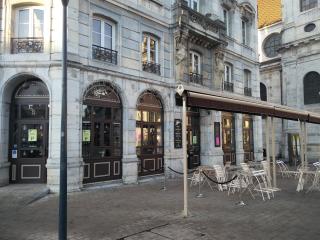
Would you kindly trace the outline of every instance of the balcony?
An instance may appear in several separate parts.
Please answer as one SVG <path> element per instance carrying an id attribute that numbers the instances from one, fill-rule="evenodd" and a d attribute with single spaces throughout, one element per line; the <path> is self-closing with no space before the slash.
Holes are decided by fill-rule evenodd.
<path id="1" fill-rule="evenodd" d="M 11 52 L 12 54 L 25 53 L 42 53 L 43 51 L 43 38 L 12 38 L 11 41 Z"/>
<path id="2" fill-rule="evenodd" d="M 252 94 L 252 89 L 247 87 L 245 87 L 244 90 L 244 95 L 246 96 L 250 96 L 251 98 Z"/>
<path id="3" fill-rule="evenodd" d="M 189 75 L 189 80 L 191 83 L 195 83 L 198 84 L 203 85 L 203 76 L 201 74 L 190 72 Z"/>
<path id="4" fill-rule="evenodd" d="M 224 90 L 226 91 L 233 92 L 234 90 L 234 88 L 233 83 L 229 82 L 226 82 L 225 80 L 224 85 Z"/>
<path id="5" fill-rule="evenodd" d="M 143 63 L 142 61 L 142 67 L 143 71 L 150 72 L 148 73 L 153 73 L 159 75 L 161 74 L 160 69 L 160 64 L 156 64 L 158 63 L 144 61 Z"/>
<path id="6" fill-rule="evenodd" d="M 92 45 L 92 58 L 98 60 L 114 64 L 116 65 L 117 63 L 117 55 L 118 55 L 117 51 L 116 51 L 106 48 L 96 45 Z"/>

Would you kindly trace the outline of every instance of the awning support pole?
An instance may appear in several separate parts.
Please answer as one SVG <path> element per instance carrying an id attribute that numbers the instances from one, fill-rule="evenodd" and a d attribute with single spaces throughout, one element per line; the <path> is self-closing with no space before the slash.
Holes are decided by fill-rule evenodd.
<path id="1" fill-rule="evenodd" d="M 275 133 L 274 124 L 275 126 L 274 121 L 274 117 L 271 118 L 272 126 L 272 151 L 273 167 L 273 187 L 277 188 L 276 173 L 276 167 L 275 150 Z"/>
<path id="2" fill-rule="evenodd" d="M 270 158 L 269 143 L 270 139 L 269 135 L 270 127 L 269 120 L 269 116 L 266 116 L 266 154 L 268 169 L 268 173 L 267 173 L 270 179 L 271 179 L 270 166 Z"/>
<path id="3" fill-rule="evenodd" d="M 306 168 L 308 165 L 308 161 L 307 152 L 308 152 L 307 148 L 308 136 L 307 128 L 307 124 L 308 123 L 304 122 L 304 130 L 305 146 L 305 164 Z"/>
<path id="4" fill-rule="evenodd" d="M 183 105 L 182 114 L 183 112 L 182 121 L 182 135 L 183 155 L 183 169 L 184 177 L 183 175 L 184 181 L 184 205 L 183 216 L 186 217 L 188 216 L 188 192 L 187 173 L 187 141 L 186 137 L 187 129 L 187 117 L 186 100 L 186 96 L 184 93 L 183 98 Z"/>
<path id="5" fill-rule="evenodd" d="M 301 139 L 300 143 L 301 147 L 301 165 L 304 169 L 305 167 L 305 155 L 304 150 L 305 152 L 304 136 L 303 125 L 302 121 L 298 121 L 300 122 L 300 133 Z"/>

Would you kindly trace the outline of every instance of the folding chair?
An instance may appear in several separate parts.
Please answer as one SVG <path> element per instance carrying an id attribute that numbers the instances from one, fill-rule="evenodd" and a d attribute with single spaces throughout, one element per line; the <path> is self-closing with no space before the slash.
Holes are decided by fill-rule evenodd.
<path id="1" fill-rule="evenodd" d="M 226 177 L 226 173 L 224 168 L 220 165 L 213 165 L 213 167 L 215 171 L 215 176 L 217 181 L 220 182 L 225 182 L 227 178 Z M 225 184 L 218 184 L 218 190 L 221 191 L 227 190 L 227 185 Z"/>
<path id="2" fill-rule="evenodd" d="M 267 180 L 266 176 L 267 176 L 266 172 L 263 170 L 253 170 L 252 173 L 257 183 L 254 190 L 261 193 L 263 201 L 265 201 L 264 193 L 265 194 L 266 194 L 269 200 L 271 199 L 270 197 L 270 193 L 274 198 L 273 192 L 268 186 Z"/>

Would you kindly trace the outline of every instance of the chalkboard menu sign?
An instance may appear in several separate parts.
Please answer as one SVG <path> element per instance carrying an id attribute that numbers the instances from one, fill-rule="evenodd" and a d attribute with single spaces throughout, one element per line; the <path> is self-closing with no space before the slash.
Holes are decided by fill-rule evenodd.
<path id="1" fill-rule="evenodd" d="M 215 147 L 220 147 L 221 145 L 220 129 L 220 122 L 214 122 L 214 135 Z"/>
<path id="2" fill-rule="evenodd" d="M 182 123 L 181 119 L 175 119 L 174 122 L 174 148 L 182 148 Z"/>

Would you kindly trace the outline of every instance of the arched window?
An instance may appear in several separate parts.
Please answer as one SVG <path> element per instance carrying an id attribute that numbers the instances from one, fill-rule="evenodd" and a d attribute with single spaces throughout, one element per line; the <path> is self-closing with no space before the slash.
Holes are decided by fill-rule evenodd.
<path id="1" fill-rule="evenodd" d="M 267 101 L 267 89 L 265 85 L 266 84 L 260 83 L 260 99 L 263 101 Z"/>
<path id="2" fill-rule="evenodd" d="M 266 39 L 263 47 L 265 55 L 270 58 L 275 57 L 278 55 L 278 50 L 281 46 L 281 36 L 279 33 L 276 33 L 269 35 Z"/>
<path id="3" fill-rule="evenodd" d="M 304 78 L 304 101 L 305 105 L 310 104 L 320 103 L 320 74 L 316 72 L 309 72 Z"/>

